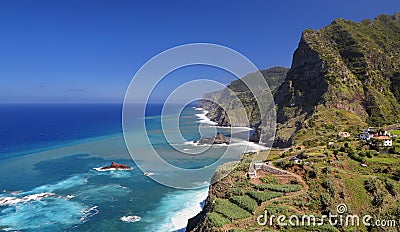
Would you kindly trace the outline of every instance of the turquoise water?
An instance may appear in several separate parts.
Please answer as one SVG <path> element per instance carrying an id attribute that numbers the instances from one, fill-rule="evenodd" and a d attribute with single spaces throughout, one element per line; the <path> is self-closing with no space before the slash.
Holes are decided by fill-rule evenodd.
<path id="1" fill-rule="evenodd" d="M 74 141 L 70 139 L 77 132 L 71 133 L 63 146 L 61 139 L 56 139 L 55 149 L 47 149 L 39 146 L 40 140 L 33 142 L 34 146 L 22 145 L 28 150 L 35 148 L 38 152 L 27 154 L 20 149 L 14 149 L 16 154 L 4 152 L 4 158 L 0 159 L 0 199 L 11 199 L 12 204 L 6 203 L 0 204 L 0 229 L 5 230 L 34 231 L 173 231 L 182 230 L 187 223 L 187 219 L 197 214 L 201 209 L 201 205 L 207 196 L 208 187 L 192 190 L 181 190 L 168 187 L 159 184 L 143 174 L 132 160 L 127 150 L 120 130 L 111 130 L 113 123 L 108 123 L 105 130 L 113 133 L 104 136 L 100 133 L 84 132 L 89 136 Z M 158 126 L 159 118 L 157 107 L 146 118 L 149 135 L 154 146 L 160 151 L 165 153 L 165 157 L 170 163 L 187 168 L 197 168 L 214 162 L 226 148 L 222 146 L 213 148 L 205 157 L 181 157 L 175 154 L 162 137 Z M 191 107 L 187 107 L 182 113 L 180 122 L 184 136 L 187 141 L 177 144 L 187 150 L 200 149 L 189 141 L 199 139 L 199 118 L 195 115 L 200 112 Z M 132 171 L 114 171 L 100 172 L 93 169 L 102 166 L 109 165 L 113 161 L 123 163 L 133 167 Z M 44 193 L 52 194 L 50 196 L 27 200 L 27 196 L 32 198 Z M 127 222 L 120 219 L 125 216 L 136 216 L 133 221 Z M 154 175 L 168 175 L 154 168 Z M 145 166 L 149 164 L 136 159 L 136 163 Z M 138 112 L 137 123 L 141 123 L 142 118 Z M 50 138 L 46 138 L 44 144 L 49 145 Z M 209 125 L 209 130 L 212 131 L 216 128 Z M 171 114 L 171 121 L 176 116 Z M 101 126 L 104 120 L 99 120 Z"/>

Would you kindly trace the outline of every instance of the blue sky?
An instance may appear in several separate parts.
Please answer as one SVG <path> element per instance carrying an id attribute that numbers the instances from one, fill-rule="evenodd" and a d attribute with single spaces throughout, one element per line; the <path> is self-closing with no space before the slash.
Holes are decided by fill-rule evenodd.
<path id="1" fill-rule="evenodd" d="M 0 102 L 121 102 L 130 81 L 134 74 L 147 60 L 164 50 L 187 43 L 203 42 L 220 44 L 241 52 L 262 69 L 278 65 L 290 67 L 293 52 L 297 46 L 302 31 L 307 28 L 317 29 L 327 25 L 337 17 L 359 21 L 366 18 L 373 18 L 382 13 L 393 14 L 400 8 L 400 0 L 296 1 L 291 0 L 271 1 L 260 0 L 250 1 L 143 1 L 139 3 L 128 1 L 73 0 L 69 1 L 13 0 L 0 0 Z M 206 69 L 197 69 L 190 77 L 186 73 L 175 78 L 193 79 L 210 76 L 227 84 L 232 77 L 223 72 Z M 165 95 L 161 88 L 160 95 Z"/>

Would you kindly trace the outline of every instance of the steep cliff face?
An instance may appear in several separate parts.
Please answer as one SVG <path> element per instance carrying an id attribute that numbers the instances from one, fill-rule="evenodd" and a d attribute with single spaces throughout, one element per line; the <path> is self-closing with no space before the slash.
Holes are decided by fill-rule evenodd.
<path id="1" fill-rule="evenodd" d="M 240 107 L 237 103 L 234 97 L 230 95 L 230 90 L 238 97 L 245 108 L 249 121 L 249 127 L 258 128 L 260 124 L 260 115 L 258 106 L 252 94 L 245 84 L 240 80 L 243 79 L 250 79 L 257 74 L 251 73 L 238 80 L 232 81 L 228 87 L 222 90 L 205 94 L 204 98 L 210 99 L 213 101 L 203 100 L 199 101 L 199 107 L 201 107 L 208 111 L 208 116 L 220 126 L 232 126 L 226 112 L 232 111 L 233 112 Z M 274 93 L 277 87 L 281 85 L 289 69 L 282 67 L 276 67 L 260 71 L 267 82 L 272 93 Z M 228 107 L 225 111 L 214 102 L 224 102 Z M 246 126 L 239 123 L 235 126 Z"/>
<path id="2" fill-rule="evenodd" d="M 293 141 L 293 135 L 304 127 L 304 122 L 319 110 L 345 110 L 373 125 L 394 123 L 400 117 L 399 92 L 400 34 L 399 14 L 392 16 L 382 15 L 373 20 L 365 20 L 360 23 L 340 19 L 333 21 L 331 25 L 317 31 L 309 29 L 304 31 L 298 47 L 294 54 L 291 68 L 284 83 L 280 86 L 275 97 L 275 102 L 278 107 L 277 115 L 278 127 L 276 146 L 289 146 Z"/>
<path id="3" fill-rule="evenodd" d="M 285 147 L 304 141 L 304 139 L 295 141 L 295 136 L 298 131 L 313 126 L 307 122 L 318 112 L 325 115 L 335 112 L 341 115 L 345 111 L 347 116 L 354 118 L 353 122 L 363 122 L 372 125 L 383 125 L 397 122 L 400 116 L 400 14 L 398 13 L 392 16 L 384 15 L 379 16 L 374 20 L 367 20 L 357 23 L 341 19 L 334 20 L 331 25 L 316 31 L 308 28 L 303 33 L 297 49 L 294 53 L 291 67 L 289 71 L 284 68 L 274 68 L 262 71 L 274 94 L 274 98 L 277 110 L 277 131 L 274 146 Z M 252 140 L 258 141 L 260 118 L 259 109 L 251 94 L 239 80 L 231 83 L 229 87 L 239 98 L 246 109 L 251 127 L 257 129 Z M 208 116 L 222 126 L 231 126 L 226 113 L 214 103 L 207 101 L 200 101 L 199 105 L 209 111 Z M 212 99 L 230 102 L 227 111 L 235 110 L 237 105 L 229 95 L 228 91 L 219 91 L 205 95 Z M 341 125 L 337 130 L 356 130 L 345 125 Z M 282 84 L 282 78 L 286 73 L 286 77 Z M 252 78 L 250 74 L 243 78 Z"/>

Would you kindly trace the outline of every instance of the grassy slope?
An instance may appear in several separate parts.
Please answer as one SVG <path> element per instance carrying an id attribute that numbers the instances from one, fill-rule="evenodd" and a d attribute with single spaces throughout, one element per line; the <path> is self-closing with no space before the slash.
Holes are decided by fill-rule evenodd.
<path id="1" fill-rule="evenodd" d="M 374 21 L 368 20 L 358 23 L 339 19 L 326 28 L 317 31 L 307 30 L 303 33 L 303 42 L 319 55 L 321 63 L 310 67 L 309 73 L 319 65 L 324 66 L 323 75 L 318 77 L 328 83 L 326 90 L 321 96 L 307 90 L 307 84 L 301 78 L 304 73 L 301 65 L 287 74 L 296 76 L 300 79 L 297 84 L 295 79 L 287 79 L 280 89 L 279 98 L 288 105 L 279 105 L 278 115 L 281 119 L 278 129 L 278 136 L 291 139 L 295 145 L 306 145 L 307 149 L 303 151 L 272 149 L 266 161 L 271 161 L 277 166 L 294 174 L 290 177 L 268 174 L 276 179 L 264 178 L 248 180 L 245 175 L 252 157 L 245 157 L 231 174 L 210 189 L 212 206 L 202 227 L 206 231 L 257 231 L 266 230 L 307 231 L 311 230 L 328 231 L 375 231 L 374 228 L 361 227 L 357 228 L 300 228 L 259 226 L 256 222 L 256 217 L 267 209 L 272 212 L 289 215 L 294 213 L 300 215 L 310 214 L 319 215 L 330 212 L 335 213 L 337 204 L 345 203 L 350 213 L 362 215 L 366 214 L 400 220 L 400 139 L 394 139 L 395 150 L 398 154 L 379 154 L 355 138 L 338 138 L 338 131 L 348 131 L 353 136 L 369 125 L 379 124 L 386 125 L 397 122 L 400 115 L 400 66 L 400 13 L 393 17 L 381 15 Z M 305 184 L 299 192 L 287 193 L 261 203 L 255 195 L 270 194 L 275 191 L 259 189 L 263 182 L 277 182 L 281 184 L 295 184 L 296 177 L 300 177 Z M 308 164 L 292 164 L 288 159 L 303 152 L 309 158 L 302 160 Z M 236 212 L 226 212 L 233 207 L 239 207 L 237 218 L 228 215 Z M 250 198 L 259 204 L 254 210 Z M 400 136 L 399 130 L 393 130 L 393 134 Z M 218 208 L 218 212 L 213 212 L 213 208 Z M 312 101 L 317 105 L 308 105 Z M 328 146 L 329 141 L 335 144 Z M 239 198 L 234 196 L 247 196 Z M 360 165 L 366 164 L 367 168 Z"/>
<path id="2" fill-rule="evenodd" d="M 217 211 L 208 212 L 204 225 L 208 230 L 217 231 L 233 231 L 237 230 L 248 231 L 272 230 L 307 231 L 311 228 L 297 227 L 261 226 L 257 224 L 256 219 L 266 209 L 271 213 L 290 215 L 294 214 L 301 215 L 315 214 L 320 215 L 325 212 L 336 213 L 336 206 L 341 203 L 346 203 L 349 213 L 361 215 L 367 214 L 383 216 L 387 215 L 398 220 L 400 216 L 397 212 L 400 210 L 400 183 L 395 180 L 395 175 L 400 172 L 400 158 L 396 155 L 387 155 L 377 154 L 363 160 L 368 166 L 362 168 L 361 163 L 350 158 L 346 152 L 339 152 L 337 160 L 333 155 L 333 150 L 340 150 L 342 146 L 355 150 L 362 145 L 357 140 L 349 140 L 336 142 L 335 147 L 328 148 L 324 145 L 317 148 L 309 148 L 302 152 L 310 156 L 303 162 L 309 162 L 308 165 L 299 164 L 293 164 L 289 162 L 290 157 L 299 154 L 299 151 L 293 151 L 273 150 L 267 160 L 274 160 L 276 165 L 294 174 L 294 176 L 285 176 L 259 172 L 259 179 L 246 179 L 246 173 L 251 156 L 246 156 L 235 170 L 227 177 L 217 184 L 231 186 L 224 196 L 213 197 L 214 207 Z M 259 187 L 266 184 L 264 183 L 296 186 L 300 182 L 293 182 L 297 176 L 303 179 L 306 185 L 298 192 L 276 194 L 276 191 L 265 190 L 261 191 Z M 258 201 L 254 196 L 254 191 L 260 194 L 275 194 L 263 202 L 258 202 L 258 206 L 255 210 L 251 211 L 233 199 L 237 196 L 242 196 L 246 199 L 254 199 L 254 205 Z M 376 180 L 377 193 L 369 193 L 365 187 L 365 182 L 370 179 Z M 350 228 L 342 227 L 334 228 L 329 226 L 325 228 L 315 227 L 311 229 L 325 231 L 350 230 Z M 374 205 L 374 200 L 377 195 L 382 195 L 384 199 L 382 205 Z M 387 190 L 386 183 L 392 183 L 395 195 Z M 367 231 L 367 227 L 357 227 L 357 231 Z M 316 172 L 316 176 L 309 175 L 312 171 Z M 235 208 L 239 210 L 231 210 Z"/>

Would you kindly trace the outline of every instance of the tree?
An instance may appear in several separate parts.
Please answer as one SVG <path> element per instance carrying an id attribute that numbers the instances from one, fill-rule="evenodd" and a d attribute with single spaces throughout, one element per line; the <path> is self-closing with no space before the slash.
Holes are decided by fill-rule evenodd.
<path id="1" fill-rule="evenodd" d="M 374 194 L 376 193 L 378 188 L 377 187 L 377 181 L 375 179 L 369 178 L 371 179 L 367 179 L 364 184 L 365 186 L 365 188 L 369 193 Z"/>

